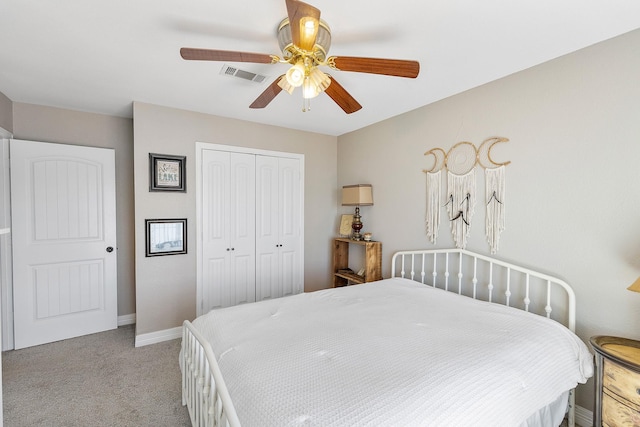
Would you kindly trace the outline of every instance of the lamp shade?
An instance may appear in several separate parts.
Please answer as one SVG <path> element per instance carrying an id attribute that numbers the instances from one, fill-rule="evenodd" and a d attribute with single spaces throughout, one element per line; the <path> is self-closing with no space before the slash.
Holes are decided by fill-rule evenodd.
<path id="1" fill-rule="evenodd" d="M 355 185 L 351 185 L 343 186 L 342 191 L 342 206 L 368 206 L 373 205 L 372 186 L 369 184 L 359 184 Z"/>
<path id="2" fill-rule="evenodd" d="M 633 284 L 627 288 L 628 290 L 636 292 L 640 292 L 640 276 L 639 278 L 635 280 Z"/>

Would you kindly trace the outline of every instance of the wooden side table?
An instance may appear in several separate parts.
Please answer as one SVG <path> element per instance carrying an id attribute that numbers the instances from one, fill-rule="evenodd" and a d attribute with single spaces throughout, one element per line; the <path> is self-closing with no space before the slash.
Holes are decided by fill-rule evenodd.
<path id="1" fill-rule="evenodd" d="M 333 287 L 339 287 L 348 285 L 350 283 L 360 284 L 374 281 L 382 279 L 381 267 L 382 261 L 382 243 L 377 241 L 358 241 L 342 238 L 335 238 L 333 244 Z M 339 271 L 349 267 L 349 245 L 364 246 L 364 276 L 358 276 L 357 274 Z"/>
<path id="2" fill-rule="evenodd" d="M 616 427 L 629 426 L 640 426 L 640 341 L 609 336 L 594 336 L 589 340 L 596 354 L 595 401 L 594 426 Z"/>

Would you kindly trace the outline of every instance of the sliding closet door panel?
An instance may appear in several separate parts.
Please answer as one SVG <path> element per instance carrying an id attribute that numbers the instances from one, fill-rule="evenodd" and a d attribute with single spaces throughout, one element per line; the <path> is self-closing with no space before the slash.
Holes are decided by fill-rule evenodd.
<path id="1" fill-rule="evenodd" d="M 205 313 L 214 308 L 230 306 L 245 302 L 255 301 L 255 242 L 253 237 L 255 228 L 255 209 L 249 201 L 255 197 L 254 155 L 231 153 L 222 151 L 204 150 L 202 157 L 203 196 L 202 201 L 202 253 L 203 283 L 201 312 Z"/>
<path id="2" fill-rule="evenodd" d="M 233 296 L 231 305 L 255 301 L 255 195 L 255 156 L 250 154 L 231 153 L 230 157 L 231 163 L 231 214 L 229 219 L 231 234 L 232 277 L 231 279 Z"/>
<path id="3" fill-rule="evenodd" d="M 301 253 L 301 188 L 300 163 L 299 159 L 281 158 L 279 162 L 279 203 L 278 230 L 280 245 L 280 261 L 279 268 L 281 280 L 281 296 L 303 292 L 303 277 Z"/>
<path id="4" fill-rule="evenodd" d="M 229 305 L 229 291 L 223 284 L 229 282 L 230 253 L 227 249 L 229 248 L 230 233 L 227 225 L 230 215 L 230 192 L 228 188 L 230 184 L 230 153 L 211 151 L 204 151 L 202 159 L 203 193 L 203 217 L 202 221 L 203 243 L 203 291 L 202 312 L 205 313 L 212 309 Z"/>
<path id="5" fill-rule="evenodd" d="M 257 299 L 275 298 L 302 292 L 303 288 L 300 253 L 301 197 L 300 168 L 298 159 L 258 156 L 256 161 L 257 177 L 256 206 L 257 224 L 256 234 L 257 246 L 257 272 L 256 295 Z"/>
<path id="6" fill-rule="evenodd" d="M 281 296 L 279 281 L 278 267 L 280 250 L 278 236 L 278 158 L 266 156 L 257 156 L 256 163 L 256 236 L 257 253 L 256 266 L 256 300 L 262 300 Z"/>

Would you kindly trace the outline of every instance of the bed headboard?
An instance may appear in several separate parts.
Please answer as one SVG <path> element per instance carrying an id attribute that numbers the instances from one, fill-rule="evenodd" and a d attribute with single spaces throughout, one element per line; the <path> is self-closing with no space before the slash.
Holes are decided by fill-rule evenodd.
<path id="1" fill-rule="evenodd" d="M 573 290 L 565 281 L 527 268 L 462 249 L 435 249 L 396 252 L 392 257 L 391 276 L 407 278 L 418 282 L 473 298 L 518 308 L 556 320 L 568 327 L 571 331 L 575 332 L 575 295 Z"/>

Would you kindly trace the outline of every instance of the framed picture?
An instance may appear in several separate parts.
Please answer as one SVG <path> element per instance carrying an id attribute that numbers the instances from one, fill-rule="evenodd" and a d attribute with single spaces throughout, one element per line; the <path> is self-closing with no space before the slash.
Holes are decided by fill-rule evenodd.
<path id="1" fill-rule="evenodd" d="M 146 239 L 146 257 L 168 255 L 187 254 L 187 219 L 145 219 Z"/>
<path id="2" fill-rule="evenodd" d="M 351 235 L 352 231 L 353 215 L 349 214 L 346 214 L 341 216 L 340 226 L 339 231 L 339 235 L 342 237 L 348 237 Z"/>
<path id="3" fill-rule="evenodd" d="M 149 187 L 149 191 L 167 191 L 186 192 L 186 156 L 179 156 L 165 155 L 153 153 L 149 153 L 150 176 Z"/>

